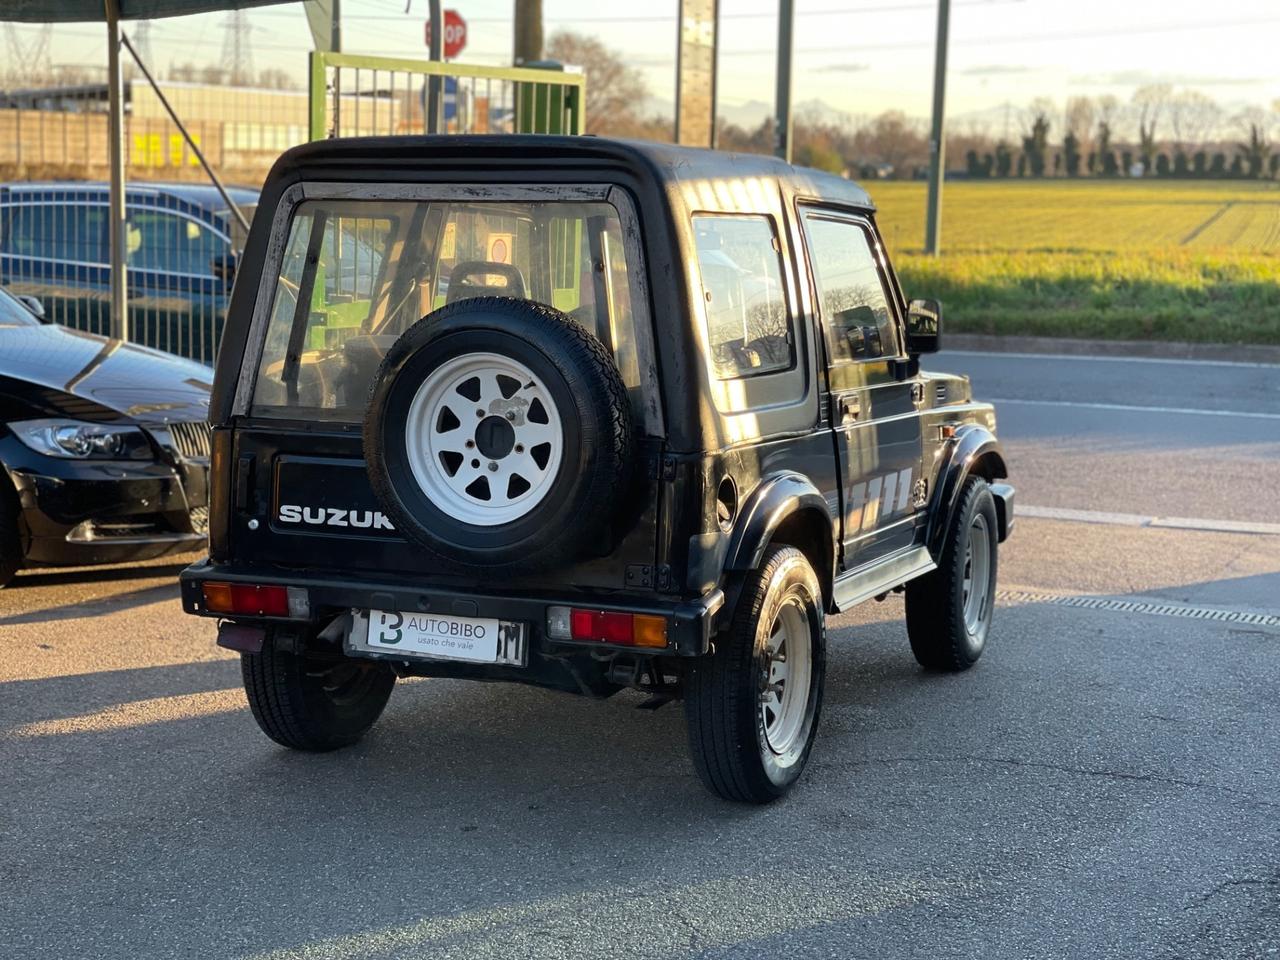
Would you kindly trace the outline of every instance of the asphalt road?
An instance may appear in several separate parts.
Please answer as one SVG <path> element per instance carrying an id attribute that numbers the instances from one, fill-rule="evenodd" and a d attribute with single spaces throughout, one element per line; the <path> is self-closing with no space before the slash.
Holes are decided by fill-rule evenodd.
<path id="1" fill-rule="evenodd" d="M 630 694 L 599 703 L 518 687 L 427 680 L 401 685 L 377 729 L 357 748 L 324 757 L 288 754 L 259 735 L 243 703 L 236 662 L 212 645 L 210 626 L 179 614 L 171 562 L 130 571 L 25 574 L 0 599 L 0 957 L 24 958 L 792 957 L 837 958 L 1262 958 L 1280 955 L 1280 536 L 1138 524 L 1132 517 L 1271 523 L 1280 522 L 1280 369 L 944 355 L 934 366 L 971 372 L 980 394 L 1005 398 L 999 417 L 1023 507 L 1083 511 L 1072 521 L 1024 516 L 1001 557 L 1002 598 L 988 655 L 967 675 L 933 678 L 914 666 L 896 598 L 833 620 L 827 699 L 811 769 L 788 801 L 761 810 L 726 805 L 705 794 L 691 775 L 679 707 L 644 712 Z M 1171 409 L 1275 413 L 1275 418 L 1167 411 Z M 1162 411 L 1102 410 L 1077 403 L 1162 407 Z"/>

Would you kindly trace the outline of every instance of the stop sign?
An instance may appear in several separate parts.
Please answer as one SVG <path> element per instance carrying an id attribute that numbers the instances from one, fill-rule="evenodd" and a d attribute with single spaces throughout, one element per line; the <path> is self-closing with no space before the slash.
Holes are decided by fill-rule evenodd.
<path id="1" fill-rule="evenodd" d="M 443 56 L 448 59 L 453 59 L 465 48 L 467 36 L 467 29 L 465 21 L 456 10 L 444 10 L 444 27 Z M 430 48 L 432 36 L 431 23 L 429 19 L 425 25 L 425 44 Z"/>

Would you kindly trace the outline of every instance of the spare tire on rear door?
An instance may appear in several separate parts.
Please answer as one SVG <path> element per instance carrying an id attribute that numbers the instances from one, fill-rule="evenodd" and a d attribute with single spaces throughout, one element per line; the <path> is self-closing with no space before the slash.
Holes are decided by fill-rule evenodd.
<path id="1" fill-rule="evenodd" d="M 373 490 L 399 533 L 450 563 L 476 569 L 542 568 L 572 560 L 611 541 L 611 520 L 619 501 L 629 493 L 632 462 L 630 417 L 625 386 L 607 350 L 596 337 L 561 312 L 528 300 L 488 297 L 457 301 L 433 312 L 406 331 L 387 352 L 375 379 L 364 423 L 364 449 Z"/>

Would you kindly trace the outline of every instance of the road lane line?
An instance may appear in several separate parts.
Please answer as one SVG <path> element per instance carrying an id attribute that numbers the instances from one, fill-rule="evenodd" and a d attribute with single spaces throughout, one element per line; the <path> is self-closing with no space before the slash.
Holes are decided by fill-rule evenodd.
<path id="1" fill-rule="evenodd" d="M 1236 419 L 1244 418 L 1251 419 L 1280 420 L 1280 413 L 1173 407 L 1085 402 L 988 397 L 983 399 L 987 402 L 1007 405 L 1014 404 L 1077 408 L 1127 412 L 1224 417 Z"/>
<path id="2" fill-rule="evenodd" d="M 1023 352 L 985 351 L 948 349 L 938 355 L 944 360 L 947 356 L 967 356 L 999 360 L 1005 358 L 1039 360 L 1160 364 L 1198 365 L 1261 369 L 1275 369 L 1279 364 L 1254 361 L 1238 361 L 1180 358 L 1117 356 L 1109 356 L 1090 354 L 1035 353 Z"/>
<path id="3" fill-rule="evenodd" d="M 117 704 L 91 713 L 19 724 L 7 729 L 0 728 L 0 740 L 114 731 L 238 711 L 247 707 L 243 688 L 237 687 L 197 693 L 147 699 Z"/>
<path id="4" fill-rule="evenodd" d="M 1015 516 L 1020 517 L 1123 526 L 1185 530 L 1201 532 L 1214 532 L 1280 536 L 1280 523 L 1144 515 L 1114 512 L 1073 509 L 1019 504 L 1015 511 Z"/>

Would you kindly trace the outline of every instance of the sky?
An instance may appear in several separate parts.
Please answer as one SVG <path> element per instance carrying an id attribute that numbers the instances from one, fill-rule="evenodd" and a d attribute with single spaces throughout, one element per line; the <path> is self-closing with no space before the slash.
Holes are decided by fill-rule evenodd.
<path id="1" fill-rule="evenodd" d="M 998 127 L 1007 103 L 1017 110 L 1041 95 L 1063 105 L 1068 96 L 1113 94 L 1125 100 L 1143 83 L 1162 82 L 1196 88 L 1227 105 L 1269 105 L 1280 99 L 1280 71 L 1275 68 L 1276 39 L 1280 38 L 1280 3 L 1275 0 L 1122 0 L 952 0 L 947 111 L 953 117 L 982 114 Z M 834 110 L 860 117 L 895 108 L 915 117 L 928 116 L 932 86 L 936 0 L 796 0 L 795 103 L 820 100 Z M 677 0 L 654 0 L 642 5 L 621 0 L 543 0 L 546 32 L 566 28 L 594 35 L 643 71 L 656 107 L 673 102 Z M 777 21 L 776 0 L 721 0 L 720 103 L 724 114 L 769 108 L 773 98 Z M 343 0 L 344 47 L 348 52 L 425 57 L 422 28 L 427 0 L 388 0 Z M 303 80 L 310 37 L 300 3 L 249 12 L 254 68 L 281 67 Z M 222 53 L 225 13 L 156 21 L 149 34 L 153 61 L 162 73 L 174 62 L 218 63 Z M 488 64 L 510 63 L 512 0 L 445 0 L 468 21 L 469 47 L 459 59 Z M 53 63 L 101 63 L 106 56 L 101 27 L 89 23 L 54 26 Z M 18 25 L 16 34 L 30 43 L 36 28 Z"/>

